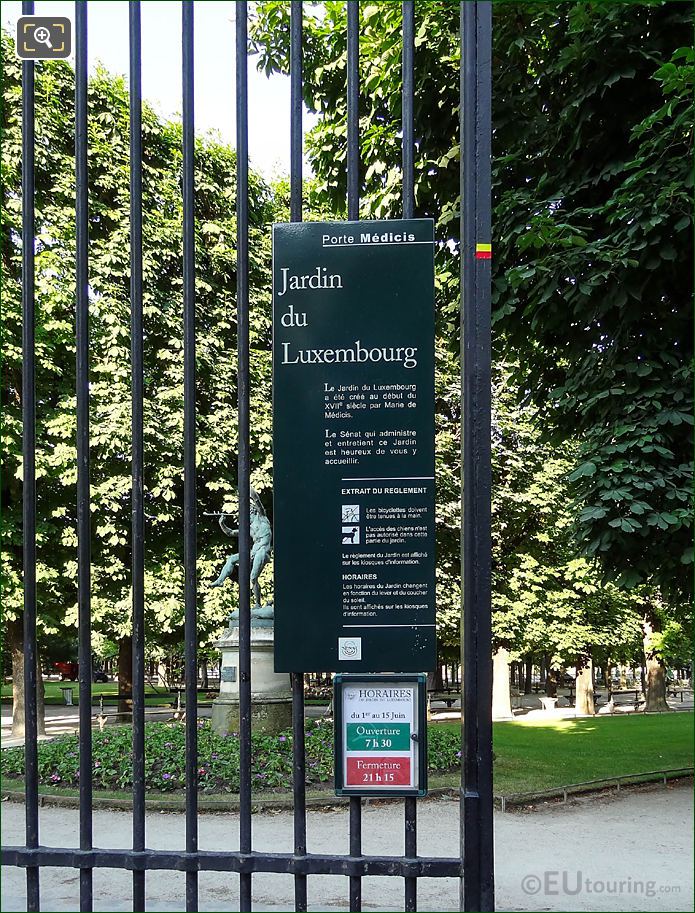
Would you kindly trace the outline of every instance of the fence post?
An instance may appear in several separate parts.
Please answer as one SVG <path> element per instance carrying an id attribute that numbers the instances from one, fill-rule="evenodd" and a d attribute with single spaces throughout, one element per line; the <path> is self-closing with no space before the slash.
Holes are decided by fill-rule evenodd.
<path id="1" fill-rule="evenodd" d="M 290 217 L 292 222 L 301 222 L 303 213 L 302 158 L 303 145 L 302 122 L 302 75 L 303 3 L 299 0 L 292 0 L 291 9 L 290 62 L 291 97 L 290 160 Z M 293 757 L 293 807 L 294 853 L 298 856 L 305 856 L 307 851 L 306 824 L 306 786 L 304 673 L 291 673 L 292 697 Z M 295 910 L 301 913 L 307 910 L 307 874 L 295 874 Z"/>
<path id="2" fill-rule="evenodd" d="M 184 415 L 184 556 L 185 578 L 185 647 L 186 805 L 186 853 L 193 853 L 198 851 L 197 793 L 198 787 L 197 762 L 197 567 L 196 436 L 196 412 L 195 261 L 194 174 L 195 162 L 194 107 L 194 4 L 185 1 L 182 5 L 182 86 L 183 162 L 183 285 Z M 195 913 L 198 908 L 198 871 L 186 871 L 186 913 Z"/>
<path id="3" fill-rule="evenodd" d="M 461 910 L 482 912 L 494 910 L 493 830 L 492 815 L 491 630 L 491 503 L 491 340 L 490 298 L 491 216 L 491 1 L 465 0 L 460 4 L 461 14 L 461 275 L 462 293 L 461 354 L 462 384 L 462 681 L 461 854 L 462 861 Z"/>
<path id="4" fill-rule="evenodd" d="M 37 602 L 36 575 L 36 432 L 35 347 L 35 271 L 34 256 L 35 234 L 35 63 L 25 59 L 22 63 L 22 316 L 22 425 L 23 483 L 22 487 L 23 561 L 24 588 L 23 597 L 24 679 L 25 821 L 25 838 L 27 847 L 33 849 L 39 846 L 38 781 L 38 762 L 37 741 L 38 731 L 37 686 L 38 680 L 36 630 Z M 40 907 L 39 866 L 28 866 L 26 870 L 27 911 L 38 911 Z M 27 16 L 34 13 L 34 0 L 24 1 L 21 12 Z"/>

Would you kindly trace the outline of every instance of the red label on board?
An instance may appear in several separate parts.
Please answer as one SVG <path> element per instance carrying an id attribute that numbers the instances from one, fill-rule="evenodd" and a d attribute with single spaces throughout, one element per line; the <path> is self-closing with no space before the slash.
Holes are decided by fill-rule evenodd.
<path id="1" fill-rule="evenodd" d="M 360 786 L 369 787 L 411 786 L 411 775 L 410 771 L 411 759 L 407 757 L 385 757 L 365 755 L 366 756 L 349 756 L 347 760 L 346 781 L 345 786 L 354 787 Z"/>

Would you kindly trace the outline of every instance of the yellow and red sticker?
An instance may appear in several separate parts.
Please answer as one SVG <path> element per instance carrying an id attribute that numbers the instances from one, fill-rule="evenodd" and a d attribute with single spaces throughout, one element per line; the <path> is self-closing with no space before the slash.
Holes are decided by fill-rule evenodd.
<path id="1" fill-rule="evenodd" d="M 492 244 L 484 244 L 478 243 L 476 245 L 476 249 L 475 253 L 476 259 L 491 259 L 492 255 Z"/>

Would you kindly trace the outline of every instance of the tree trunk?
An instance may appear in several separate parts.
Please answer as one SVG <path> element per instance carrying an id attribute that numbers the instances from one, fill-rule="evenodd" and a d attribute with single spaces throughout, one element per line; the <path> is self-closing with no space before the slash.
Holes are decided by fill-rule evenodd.
<path id="1" fill-rule="evenodd" d="M 13 694 L 12 733 L 12 738 L 23 738 L 25 734 L 24 679 L 24 655 L 23 622 L 22 617 L 7 622 L 7 638 L 11 653 Z M 45 735 L 44 686 L 39 656 L 37 650 L 37 735 L 41 736 Z"/>
<path id="2" fill-rule="evenodd" d="M 435 670 L 427 673 L 427 685 L 426 685 L 428 692 L 434 692 L 441 691 L 443 687 L 441 672 L 441 667 L 437 666 Z"/>
<path id="3" fill-rule="evenodd" d="M 128 635 L 119 640 L 118 645 L 119 649 L 118 656 L 118 695 L 129 695 L 129 697 L 119 699 L 118 704 L 118 714 L 129 714 L 132 710 L 132 677 L 133 651 L 132 636 Z"/>
<path id="4" fill-rule="evenodd" d="M 524 690 L 524 694 L 528 695 L 532 693 L 533 665 L 532 659 L 527 659 L 525 663 L 525 673 Z"/>
<path id="5" fill-rule="evenodd" d="M 557 697 L 557 691 L 559 680 L 559 671 L 549 665 L 546 672 L 545 689 L 546 695 L 550 697 Z"/>
<path id="6" fill-rule="evenodd" d="M 645 711 L 650 712 L 668 711 L 669 709 L 666 699 L 666 681 L 665 668 L 661 659 L 653 648 L 653 636 L 656 632 L 654 620 L 647 615 L 643 622 L 644 639 L 643 639 L 646 673 L 646 704 Z"/>
<path id="7" fill-rule="evenodd" d="M 594 716 L 595 712 L 594 690 L 593 683 L 593 663 L 591 657 L 578 657 L 577 662 L 576 685 L 576 715 L 581 716 L 589 715 Z"/>
<path id="8" fill-rule="evenodd" d="M 610 658 L 607 659 L 603 669 L 604 685 L 608 691 L 609 697 L 612 691 L 611 662 Z"/>
<path id="9" fill-rule="evenodd" d="M 202 677 L 201 688 L 206 691 L 209 690 L 209 679 L 208 664 L 206 660 L 202 665 Z"/>
<path id="10" fill-rule="evenodd" d="M 493 656 L 493 681 L 492 714 L 493 720 L 509 719 L 513 718 L 511 706 L 510 685 L 509 651 L 503 647 L 499 647 Z"/>

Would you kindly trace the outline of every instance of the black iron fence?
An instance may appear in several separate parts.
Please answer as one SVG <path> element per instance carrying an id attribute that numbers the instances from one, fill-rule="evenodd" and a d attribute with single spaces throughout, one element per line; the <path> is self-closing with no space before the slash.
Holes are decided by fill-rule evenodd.
<path id="1" fill-rule="evenodd" d="M 89 188 L 87 179 L 88 72 L 87 72 L 88 2 L 75 2 L 76 349 L 77 349 L 78 606 L 79 606 L 80 799 L 79 849 L 42 846 L 39 825 L 36 652 L 34 61 L 24 60 L 22 72 L 23 533 L 24 532 L 25 760 L 26 845 L 3 848 L 2 864 L 25 867 L 28 911 L 40 910 L 40 868 L 52 865 L 79 869 L 80 911 L 93 910 L 93 869 L 119 868 L 133 871 L 132 910 L 146 910 L 146 873 L 155 869 L 186 872 L 185 910 L 198 910 L 198 872 L 221 871 L 239 874 L 241 911 L 251 911 L 253 874 L 267 871 L 295 876 L 295 910 L 307 910 L 307 876 L 321 873 L 349 878 L 349 910 L 361 910 L 363 877 L 370 874 L 404 878 L 404 910 L 417 910 L 417 878 L 425 876 L 462 878 L 461 909 L 482 911 L 493 909 L 491 723 L 490 722 L 490 258 L 476 256 L 476 245 L 490 241 L 491 2 L 461 2 L 461 266 L 462 266 L 463 552 L 462 704 L 464 708 L 461 797 L 461 853 L 453 858 L 418 857 L 416 798 L 404 799 L 405 855 L 368 856 L 361 851 L 361 799 L 351 796 L 349 813 L 349 854 L 308 853 L 306 831 L 303 674 L 292 674 L 294 844 L 292 853 L 265 853 L 252 849 L 249 456 L 249 218 L 248 207 L 247 2 L 236 2 L 238 462 L 239 489 L 240 850 L 219 852 L 198 849 L 197 661 L 196 609 L 195 242 L 194 234 L 194 2 L 182 2 L 182 98 L 183 98 L 184 562 L 185 563 L 186 809 L 185 846 L 179 852 L 149 850 L 145 828 L 145 625 L 144 624 L 142 131 L 141 131 L 141 21 L 139 0 L 129 2 L 131 357 L 132 358 L 132 626 L 133 626 L 133 815 L 131 848 L 101 849 L 92 845 L 91 609 L 90 609 L 89 228 Z M 359 2 L 350 1 L 347 7 L 347 124 L 348 220 L 359 219 L 360 151 L 359 104 Z M 403 217 L 414 217 L 414 0 L 402 2 Z M 291 2 L 291 220 L 302 220 L 302 2 Z M 23 14 L 32 15 L 35 4 L 23 2 Z"/>

